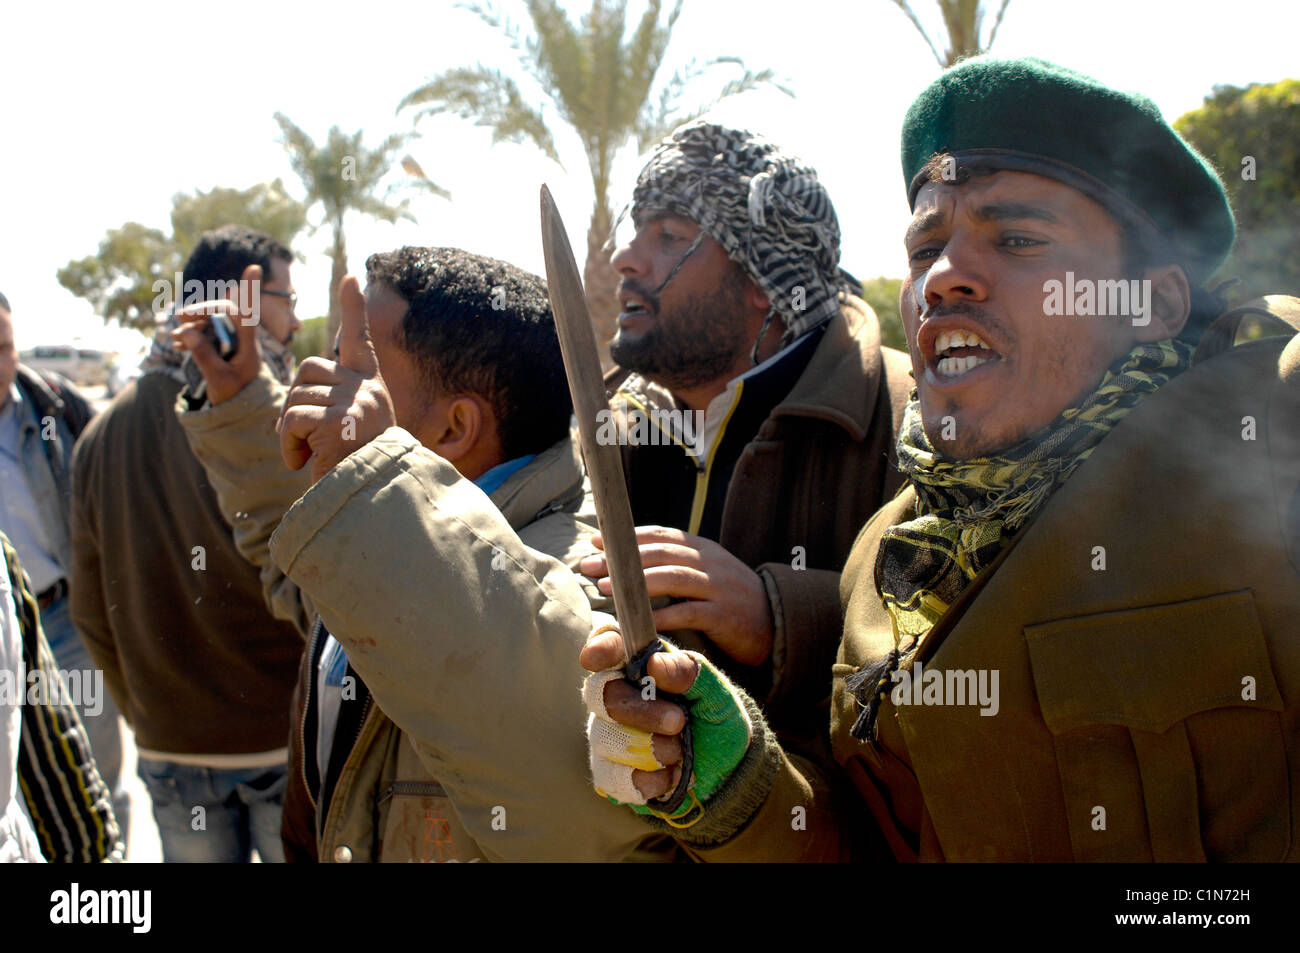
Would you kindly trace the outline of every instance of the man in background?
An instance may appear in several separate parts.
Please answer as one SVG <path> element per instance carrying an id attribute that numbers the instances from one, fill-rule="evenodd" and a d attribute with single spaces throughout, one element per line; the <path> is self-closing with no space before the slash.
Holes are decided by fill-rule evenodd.
<path id="1" fill-rule="evenodd" d="M 257 570 L 241 558 L 201 464 L 193 455 L 172 409 L 184 382 L 183 354 L 172 347 L 170 332 L 176 320 L 169 315 L 138 378 L 87 428 L 74 457 L 72 613 L 136 737 L 140 773 L 151 795 L 166 862 L 247 862 L 254 846 L 263 861 L 281 860 L 279 825 L 286 770 L 289 702 L 303 639 L 292 625 L 273 619 L 266 607 Z M 264 234 L 238 225 L 205 232 L 183 269 L 186 282 L 227 282 L 234 288 L 250 263 L 262 267 L 263 281 L 238 290 L 260 310 L 257 332 L 269 370 L 287 382 L 293 367 L 287 344 L 300 324 L 293 311 L 290 250 Z"/>
<path id="2" fill-rule="evenodd" d="M 7 534 L 29 576 L 48 644 L 61 671 L 78 673 L 77 679 L 98 691 L 77 694 L 76 702 L 101 774 L 112 793 L 114 809 L 126 840 L 130 801 L 121 777 L 123 746 L 118 708 L 91 671 L 94 667 L 85 641 L 72 622 L 68 597 L 72 558 L 69 533 L 70 469 L 74 444 L 94 412 L 68 379 L 52 372 L 28 367 L 18 363 L 13 319 L 8 299 L 0 293 L 0 532 Z"/>

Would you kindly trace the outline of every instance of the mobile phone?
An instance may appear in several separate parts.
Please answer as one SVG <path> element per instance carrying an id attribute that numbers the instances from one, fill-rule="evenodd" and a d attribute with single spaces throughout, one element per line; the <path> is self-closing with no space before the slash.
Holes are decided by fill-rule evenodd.
<path id="1" fill-rule="evenodd" d="M 230 361 L 237 351 L 238 343 L 237 334 L 229 316 L 222 311 L 211 315 L 208 323 L 203 332 L 223 360 Z M 189 392 L 198 400 L 204 399 L 206 394 L 206 383 L 191 354 L 187 354 L 182 366 Z"/>
<path id="2" fill-rule="evenodd" d="M 227 314 L 219 312 L 210 316 L 210 321 L 205 329 L 205 333 L 218 353 L 224 360 L 229 361 L 236 353 L 238 346 L 237 333 L 232 322 Z"/>

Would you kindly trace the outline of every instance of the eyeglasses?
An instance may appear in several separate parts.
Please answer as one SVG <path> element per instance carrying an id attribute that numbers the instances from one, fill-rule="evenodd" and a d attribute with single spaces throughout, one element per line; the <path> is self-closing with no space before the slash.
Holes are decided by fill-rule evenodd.
<path id="1" fill-rule="evenodd" d="M 295 310 L 298 297 L 295 293 L 289 293 L 271 290 L 263 288 L 261 289 L 263 294 L 271 295 L 277 297 L 287 299 L 289 303 L 289 309 L 291 312 Z"/>

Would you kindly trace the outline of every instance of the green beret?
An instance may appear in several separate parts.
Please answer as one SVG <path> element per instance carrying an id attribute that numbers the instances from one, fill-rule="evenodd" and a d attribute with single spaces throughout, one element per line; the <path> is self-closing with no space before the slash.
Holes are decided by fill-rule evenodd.
<path id="1" fill-rule="evenodd" d="M 1171 128 L 1152 101 L 1141 95 L 1113 90 L 1082 74 L 1036 59 L 1001 59 L 981 55 L 950 68 L 918 96 L 906 115 L 902 136 L 902 163 L 911 206 L 927 178 L 920 171 L 936 153 L 952 154 L 959 164 L 972 163 L 1051 177 L 1087 193 L 1123 221 L 1170 245 L 1194 282 L 1204 283 L 1227 258 L 1235 238 L 1235 223 L 1222 182 L 1212 166 Z"/>

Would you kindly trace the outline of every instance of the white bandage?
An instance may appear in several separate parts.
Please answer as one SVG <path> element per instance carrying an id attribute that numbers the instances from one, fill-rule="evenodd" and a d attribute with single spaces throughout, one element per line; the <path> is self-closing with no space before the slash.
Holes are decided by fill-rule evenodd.
<path id="1" fill-rule="evenodd" d="M 607 669 L 602 671 L 589 674 L 583 684 L 583 696 L 586 706 L 591 713 L 602 720 L 612 721 L 604 704 L 603 695 L 605 687 L 609 682 L 619 680 L 624 676 L 620 669 Z"/>
<path id="2" fill-rule="evenodd" d="M 587 726 L 590 766 L 596 791 L 603 796 L 610 796 L 623 803 L 646 804 L 646 799 L 636 788 L 632 780 L 633 770 L 655 771 L 666 767 L 653 755 L 652 734 L 616 723 L 609 716 L 604 704 L 603 695 L 605 686 L 611 681 L 622 679 L 622 671 L 611 669 L 589 675 L 584 683 L 583 695 L 590 713 Z"/>

